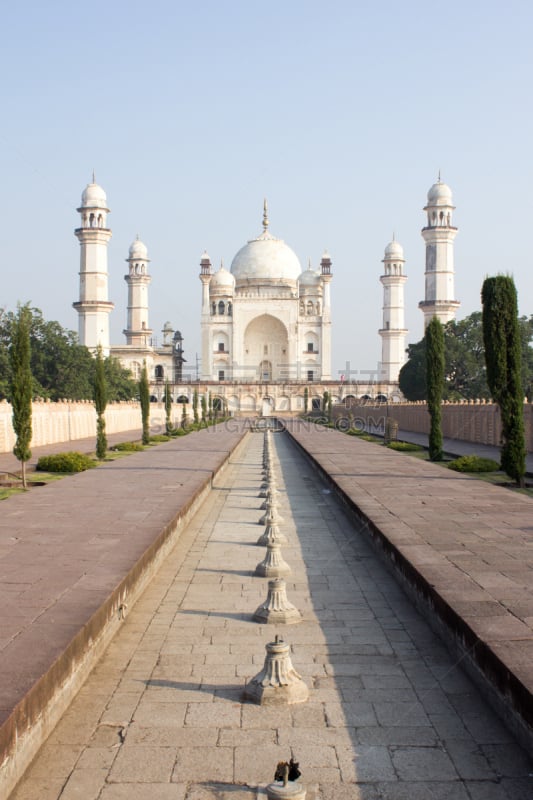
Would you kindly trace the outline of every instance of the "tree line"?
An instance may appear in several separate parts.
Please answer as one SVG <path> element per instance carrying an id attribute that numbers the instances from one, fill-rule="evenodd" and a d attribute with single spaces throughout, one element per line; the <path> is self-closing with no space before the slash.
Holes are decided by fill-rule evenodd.
<path id="1" fill-rule="evenodd" d="M 30 368 L 32 377 L 31 394 L 33 398 L 39 397 L 55 401 L 65 398 L 73 400 L 93 400 L 93 390 L 95 379 L 96 362 L 88 348 L 79 344 L 77 334 L 61 326 L 58 322 L 44 320 L 42 310 L 25 305 L 25 323 L 28 327 L 30 354 Z M 19 314 L 0 308 L 0 399 L 12 400 L 12 368 L 9 355 Z M 119 360 L 113 357 L 103 358 L 103 366 L 107 390 L 107 398 L 110 402 L 133 399 L 138 395 L 138 385 L 133 379 L 131 373 L 120 364 Z"/>
<path id="2" fill-rule="evenodd" d="M 453 320 L 443 325 L 444 345 L 444 382 L 442 394 L 444 400 L 479 399 L 491 399 L 492 395 L 488 382 L 483 335 L 482 312 L 476 311 L 462 320 Z M 425 336 L 421 341 L 409 345 L 407 349 L 408 359 L 400 371 L 399 378 L 399 388 L 406 399 L 412 401 L 427 400 L 426 349 Z M 521 381 L 525 397 L 530 401 L 533 399 L 533 350 L 531 343 L 533 336 L 533 315 L 517 317 L 517 321 L 521 355 Z"/>
<path id="3" fill-rule="evenodd" d="M 530 326 L 533 319 L 519 318 L 516 289 L 512 277 L 501 275 L 485 279 L 481 290 L 482 314 L 471 316 L 462 330 L 476 330 L 477 351 L 474 355 L 476 379 L 476 397 L 490 396 L 498 405 L 501 417 L 501 467 L 520 487 L 524 485 L 526 451 L 523 409 L 525 386 L 531 391 L 531 348 L 529 344 L 532 332 Z M 400 372 L 400 389 L 407 376 L 418 381 L 417 387 L 426 400 L 430 417 L 429 456 L 432 461 L 440 461 L 444 458 L 441 422 L 441 406 L 446 387 L 448 391 L 460 367 L 465 374 L 465 365 L 456 364 L 456 368 L 450 370 L 450 354 L 457 353 L 459 348 L 454 348 L 454 332 L 460 323 L 444 325 L 434 316 L 426 328 L 423 342 L 416 346 L 417 361 L 411 359 Z M 448 352 L 446 348 L 446 331 L 448 335 Z M 472 354 L 464 352 L 465 359 Z"/>

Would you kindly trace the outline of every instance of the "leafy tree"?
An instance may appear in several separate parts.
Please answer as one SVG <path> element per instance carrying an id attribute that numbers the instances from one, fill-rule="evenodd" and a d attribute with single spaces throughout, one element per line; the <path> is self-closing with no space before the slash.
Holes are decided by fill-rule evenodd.
<path id="1" fill-rule="evenodd" d="M 484 360 L 484 350 L 482 330 L 482 312 L 475 312 L 461 321 L 452 320 L 444 326 L 445 354 L 445 398 L 450 400 L 483 398 L 488 399 L 490 395 L 486 379 L 486 372 Z"/>
<path id="2" fill-rule="evenodd" d="M 96 353 L 94 377 L 94 402 L 97 415 L 97 432 L 96 455 L 99 460 L 103 460 L 106 456 L 107 448 L 106 425 L 105 420 L 105 411 L 107 404 L 107 390 L 104 361 L 101 346 L 99 346 Z"/>
<path id="3" fill-rule="evenodd" d="M 131 371 L 123 367 L 119 359 L 113 356 L 110 356 L 104 359 L 105 373 L 108 392 L 108 398 L 110 402 L 124 401 L 134 399 L 138 393 L 138 385 L 133 378 Z"/>
<path id="4" fill-rule="evenodd" d="M 26 471 L 26 463 L 32 455 L 30 447 L 32 436 L 32 377 L 30 365 L 30 338 L 31 312 L 28 305 L 19 307 L 12 329 L 12 338 L 10 350 L 11 383 L 10 392 L 11 397 L 13 426 L 16 436 L 16 443 L 12 451 L 21 464 L 21 471 L 23 488 L 27 488 Z"/>
<path id="5" fill-rule="evenodd" d="M 146 362 L 143 362 L 139 384 L 139 396 L 141 408 L 142 426 L 142 442 L 144 445 L 148 445 L 150 440 L 150 429 L 149 425 L 150 411 L 150 394 Z"/>
<path id="6" fill-rule="evenodd" d="M 444 336 L 443 326 L 437 317 L 433 317 L 426 329 L 425 335 L 426 347 L 427 402 L 428 410 L 430 415 L 429 450 L 429 456 L 431 461 L 441 461 L 443 457 L 443 445 L 441 416 L 441 405 L 443 392 L 445 371 Z"/>
<path id="7" fill-rule="evenodd" d="M 399 386 L 400 390 L 407 400 L 414 401 L 425 400 L 427 396 L 426 391 L 426 343 L 424 338 L 420 342 L 408 345 L 407 351 L 408 359 L 399 371 Z"/>
<path id="8" fill-rule="evenodd" d="M 170 390 L 170 385 L 167 379 L 165 383 L 164 398 L 164 403 L 165 409 L 166 421 L 165 425 L 167 434 L 171 432 L 173 429 L 171 418 L 172 404 L 172 400 Z"/>
<path id="9" fill-rule="evenodd" d="M 518 321 L 516 288 L 513 279 L 509 276 L 498 275 L 484 280 L 482 291 L 483 315 L 483 331 L 488 382 L 494 399 L 498 404 L 501 413 L 502 431 L 501 468 L 520 485 L 524 485 L 525 465 L 525 449 L 523 407 L 524 392 L 522 384 L 521 353 L 521 342 Z"/>

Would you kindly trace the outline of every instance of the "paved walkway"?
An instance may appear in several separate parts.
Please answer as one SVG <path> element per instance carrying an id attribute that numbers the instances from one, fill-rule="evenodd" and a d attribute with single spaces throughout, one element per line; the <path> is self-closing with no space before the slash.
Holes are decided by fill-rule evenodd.
<path id="1" fill-rule="evenodd" d="M 289 544 L 282 551 L 293 572 L 287 580 L 289 598 L 304 614 L 304 622 L 289 627 L 258 625 L 249 617 L 266 596 L 266 581 L 252 575 L 265 550 L 254 545 L 263 528 L 258 525 L 262 434 L 251 434 L 187 529 L 153 581 L 127 617 L 119 633 L 32 766 L 11 800 L 251 800 L 258 796 L 254 787 L 271 781 L 276 763 L 293 756 L 299 761 L 311 800 L 530 800 L 533 789 L 531 763 L 412 606 L 368 544 L 366 535 L 350 524 L 332 494 L 285 434 L 274 434 L 283 482 L 280 507 Z M 266 644 L 279 632 L 292 646 L 292 662 L 311 689 L 308 702 L 275 710 L 241 702 L 244 684 L 262 668 Z M 358 463 L 372 473 L 372 445 L 357 441 Z M 353 442 L 332 431 L 325 435 Z"/>
<path id="2" fill-rule="evenodd" d="M 400 576 L 429 607 L 432 616 L 442 618 L 455 637 L 456 647 L 464 649 L 474 667 L 499 686 L 503 705 L 513 707 L 526 722 L 525 732 L 531 742 L 533 725 L 533 505 L 530 498 L 449 470 L 323 427 L 293 422 L 291 428 L 296 439 L 340 488 L 347 500 L 369 524 L 372 535 L 394 564 Z"/>
<path id="3" fill-rule="evenodd" d="M 0 748 L 0 794 L 19 764 L 25 763 L 27 749 L 49 729 L 87 673 L 121 623 L 122 616 L 174 542 L 180 526 L 194 504 L 210 491 L 211 477 L 219 469 L 242 438 L 242 430 L 236 425 L 212 427 L 129 456 L 3 501 L 0 519 Z"/>

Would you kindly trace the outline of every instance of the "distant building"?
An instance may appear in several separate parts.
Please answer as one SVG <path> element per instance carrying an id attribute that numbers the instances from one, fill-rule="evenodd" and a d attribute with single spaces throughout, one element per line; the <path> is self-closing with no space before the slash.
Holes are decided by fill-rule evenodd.
<path id="1" fill-rule="evenodd" d="M 229 271 L 222 266 L 213 274 L 209 257 L 206 252 L 201 260 L 202 304 L 201 317 L 202 339 L 202 379 L 213 381 L 239 380 L 252 382 L 305 381 L 313 382 L 331 379 L 331 304 L 330 300 L 331 260 L 326 252 L 322 257 L 319 270 L 312 269 L 311 264 L 304 272 L 296 255 L 284 242 L 270 234 L 267 207 L 265 202 L 262 233 L 242 247 L 234 257 Z"/>
<path id="2" fill-rule="evenodd" d="M 79 316 L 79 342 L 94 351 L 100 346 L 104 355 L 112 355 L 119 358 L 124 367 L 130 369 L 135 379 L 139 377 L 144 362 L 151 381 L 163 383 L 167 378 L 171 383 L 181 382 L 184 359 L 181 332 L 173 330 L 170 322 L 164 323 L 162 346 L 158 347 L 153 344 L 153 332 L 149 325 L 149 308 L 148 289 L 151 279 L 148 270 L 149 259 L 146 246 L 137 237 L 130 247 L 127 260 L 128 272 L 124 277 L 128 286 L 127 305 L 127 321 L 124 333 L 126 341 L 123 345 L 110 345 L 109 316 L 115 305 L 108 300 L 108 277 L 107 248 L 112 232 L 107 226 L 107 215 L 109 211 L 105 192 L 94 180 L 93 174 L 93 180 L 82 193 L 81 207 L 77 209 L 81 216 L 81 227 L 74 231 L 80 243 L 80 270 L 79 301 L 73 304 Z"/>
<path id="3" fill-rule="evenodd" d="M 304 407 L 304 387 L 309 384 L 312 407 L 319 408 L 324 390 L 337 402 L 398 397 L 397 377 L 405 360 L 406 336 L 404 317 L 404 260 L 402 247 L 394 239 L 386 248 L 380 280 L 383 286 L 382 328 L 382 357 L 375 380 L 363 381 L 331 374 L 331 257 L 325 251 L 316 270 L 310 264 L 304 271 L 293 249 L 270 233 L 267 206 L 264 202 L 263 231 L 244 245 L 234 257 L 228 272 L 222 264 L 215 273 L 207 252 L 200 260 L 202 348 L 200 366 L 186 374 L 182 334 L 166 321 L 161 346 L 156 343 L 150 323 L 148 291 L 151 279 L 147 246 L 137 237 L 129 248 L 127 263 L 127 314 L 124 345 L 110 345 L 109 316 L 115 305 L 108 298 L 107 247 L 112 234 L 107 225 L 108 206 L 105 191 L 95 182 L 94 178 L 82 193 L 79 228 L 74 231 L 80 245 L 79 300 L 73 304 L 79 316 L 79 341 L 94 351 L 100 346 L 104 354 L 116 356 L 137 380 L 145 362 L 154 400 L 161 400 L 165 382 L 172 384 L 173 400 L 190 402 L 193 384 L 216 397 L 232 411 L 301 411 Z M 452 224 L 452 193 L 439 177 L 439 181 L 430 188 L 426 208 L 428 225 L 421 230 L 426 244 L 425 299 L 419 303 L 426 325 L 434 315 L 444 323 L 453 318 L 460 303 L 454 299 L 453 245 L 457 229 Z"/>

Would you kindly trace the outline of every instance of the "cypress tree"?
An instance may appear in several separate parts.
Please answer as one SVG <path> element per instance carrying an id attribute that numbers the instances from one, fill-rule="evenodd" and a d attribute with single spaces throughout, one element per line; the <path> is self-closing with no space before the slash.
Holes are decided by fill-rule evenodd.
<path id="1" fill-rule="evenodd" d="M 500 408 L 502 429 L 501 468 L 522 487 L 524 484 L 525 466 L 525 449 L 523 403 L 524 395 L 521 374 L 521 347 L 516 290 L 513 279 L 509 276 L 499 275 L 485 279 L 482 287 L 483 327 L 487 380 L 492 396 Z"/>
<path id="2" fill-rule="evenodd" d="M 149 425 L 150 409 L 150 398 L 148 378 L 146 363 L 144 361 L 139 383 L 139 395 L 141 408 L 142 424 L 142 441 L 143 445 L 149 444 L 150 438 L 150 429 Z"/>
<path id="3" fill-rule="evenodd" d="M 307 385 L 304 389 L 304 412 L 306 415 L 308 411 L 309 391 Z"/>
<path id="4" fill-rule="evenodd" d="M 168 380 L 166 380 L 165 385 L 164 400 L 166 420 L 166 433 L 169 434 L 173 429 L 171 418 L 172 404 L 172 400 L 170 392 L 170 386 Z"/>
<path id="5" fill-rule="evenodd" d="M 31 458 L 32 420 L 32 375 L 30 365 L 30 333 L 32 316 L 28 305 L 20 306 L 13 323 L 11 344 L 9 353 L 11 370 L 11 395 L 13 427 L 16 435 L 16 443 L 12 451 L 21 464 L 22 487 L 27 489 L 26 470 L 26 462 Z"/>
<path id="6" fill-rule="evenodd" d="M 93 392 L 93 396 L 97 418 L 97 428 L 96 455 L 99 460 L 104 460 L 107 450 L 106 424 L 104 415 L 107 403 L 107 389 L 103 356 L 101 347 L 99 345 L 96 355 Z"/>
<path id="7" fill-rule="evenodd" d="M 207 405 L 206 398 L 205 394 L 202 394 L 201 399 L 201 418 L 202 424 L 203 426 L 207 426 L 206 416 L 207 410 Z"/>
<path id="8" fill-rule="evenodd" d="M 443 445 L 441 419 L 441 405 L 444 385 L 445 373 L 444 329 L 437 317 L 433 317 L 426 329 L 425 336 L 426 350 L 427 405 L 430 416 L 429 451 L 429 457 L 431 461 L 441 461 L 443 457 Z"/>
<path id="9" fill-rule="evenodd" d="M 195 389 L 193 395 L 193 400 L 192 404 L 193 408 L 193 415 L 194 425 L 198 425 L 199 421 L 198 406 L 198 393 L 197 389 Z"/>

